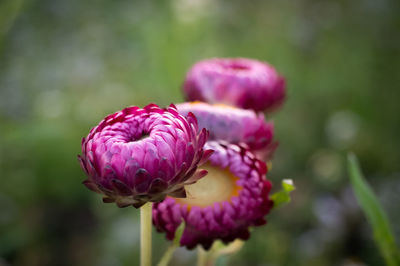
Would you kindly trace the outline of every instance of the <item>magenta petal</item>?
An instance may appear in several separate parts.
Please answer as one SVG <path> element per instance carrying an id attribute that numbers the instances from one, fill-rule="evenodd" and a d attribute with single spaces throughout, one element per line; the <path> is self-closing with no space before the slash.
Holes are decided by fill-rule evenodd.
<path id="1" fill-rule="evenodd" d="M 203 154 L 203 146 L 198 143 L 199 134 L 197 130 L 196 118 L 192 115 L 185 117 L 179 113 L 173 104 L 169 108 L 163 109 L 154 104 L 150 104 L 143 108 L 135 107 L 129 107 L 106 117 L 95 127 L 91 129 L 87 137 L 82 139 L 82 155 L 78 157 L 82 168 L 89 177 L 84 183 L 88 188 L 105 195 L 104 202 L 115 202 L 120 208 L 131 205 L 138 207 L 149 201 L 157 202 L 161 200 L 172 191 L 181 193 L 184 181 L 190 178 Z"/>
<path id="2" fill-rule="evenodd" d="M 124 160 L 120 154 L 114 154 L 111 159 L 111 166 L 117 174 L 119 176 L 123 175 L 123 173 L 125 166 L 126 161 Z"/>
<path id="3" fill-rule="evenodd" d="M 136 192 L 139 193 L 145 193 L 147 190 L 149 185 L 150 177 L 149 173 L 144 169 L 143 168 L 139 168 L 136 173 L 135 175 L 134 182 L 133 181 Z"/>
<path id="4" fill-rule="evenodd" d="M 204 151 L 202 159 L 199 161 L 199 165 L 201 165 L 205 163 L 210 157 L 214 152 L 214 150 L 210 149 Z"/>
<path id="5" fill-rule="evenodd" d="M 80 163 L 81 168 L 82 168 L 88 176 L 89 172 L 86 167 L 85 160 L 79 155 L 78 154 L 78 159 Z"/>
<path id="6" fill-rule="evenodd" d="M 133 187 L 133 180 L 135 176 L 137 171 L 140 167 L 139 163 L 134 159 L 131 159 L 126 162 L 124 172 L 124 179 L 127 185 L 128 183 L 129 187 Z"/>
<path id="7" fill-rule="evenodd" d="M 97 184 L 95 184 L 91 181 L 90 180 L 86 180 L 82 182 L 87 188 L 95 192 L 100 192 L 96 185 Z"/>
<path id="8" fill-rule="evenodd" d="M 177 198 L 186 198 L 186 192 L 184 188 L 181 188 L 177 190 L 170 193 L 168 194 L 171 196 Z"/>
<path id="9" fill-rule="evenodd" d="M 159 170 L 164 173 L 165 177 L 164 176 L 164 180 L 168 181 L 172 178 L 174 178 L 174 176 L 172 176 L 172 174 L 175 170 L 171 163 L 168 159 L 164 157 L 165 158 L 161 158 L 159 166 L 160 166 Z"/>
<path id="10" fill-rule="evenodd" d="M 190 203 L 190 197 L 183 202 L 175 199 L 179 195 L 171 194 L 161 203 L 155 203 L 153 206 L 153 222 L 158 231 L 165 232 L 167 239 L 172 240 L 176 229 L 183 218 L 185 225 L 185 229 L 182 236 L 180 244 L 190 249 L 200 245 L 205 249 L 210 248 L 213 242 L 218 239 L 226 243 L 232 242 L 236 239 L 241 239 L 245 240 L 249 238 L 249 227 L 262 225 L 265 221 L 265 217 L 272 207 L 272 202 L 269 198 L 271 183 L 265 179 L 265 166 L 244 146 L 214 142 L 207 143 L 205 148 L 216 150 L 209 159 L 208 163 L 214 167 L 229 171 L 233 175 L 238 178 L 236 185 L 240 187 L 237 195 L 232 195 L 230 199 L 218 202 L 214 202 L 206 206 L 197 206 L 198 202 L 194 200 L 194 205 Z M 189 182 L 205 174 L 207 171 L 198 171 L 185 182 Z M 214 178 L 211 174 L 208 178 Z"/>
<path id="11" fill-rule="evenodd" d="M 264 62 L 245 58 L 214 58 L 201 61 L 195 64 L 188 72 L 185 81 L 183 85 L 183 89 L 186 99 L 192 101 L 201 101 L 214 104 L 215 103 L 227 104 L 241 108 L 250 109 L 257 111 L 272 111 L 280 106 L 286 98 L 286 87 L 284 78 L 280 76 L 272 66 Z"/>
<path id="12" fill-rule="evenodd" d="M 203 146 L 207 138 L 207 130 L 204 128 L 203 128 L 200 133 L 199 135 L 198 144 L 199 146 Z"/>
<path id="13" fill-rule="evenodd" d="M 209 171 L 202 169 L 197 171 L 184 183 L 189 184 L 191 184 L 196 182 L 200 179 L 207 175 Z"/>
<path id="14" fill-rule="evenodd" d="M 209 135 L 209 140 L 224 141 L 235 144 L 243 143 L 247 144 L 252 151 L 257 151 L 257 153 L 261 155 L 258 151 L 263 151 L 272 143 L 274 135 L 274 127 L 272 122 L 266 122 L 263 115 L 250 110 L 246 110 L 229 106 L 217 104 L 214 105 L 202 102 L 190 102 L 186 103 L 182 103 L 177 105 L 179 112 L 184 115 L 192 113 L 196 116 L 198 123 L 200 129 L 207 128 Z M 200 135 L 197 143 L 202 144 L 202 138 Z M 265 156 L 272 155 L 273 151 L 272 149 L 270 154 L 263 152 Z"/>
<path id="15" fill-rule="evenodd" d="M 159 178 L 153 180 L 150 186 L 150 190 L 149 188 L 150 193 L 159 193 L 166 190 L 168 187 L 168 183 L 165 181 Z"/>
<path id="16" fill-rule="evenodd" d="M 128 196 L 132 194 L 132 192 L 128 187 L 127 185 L 120 181 L 116 179 L 112 179 L 114 180 L 111 180 L 113 187 L 117 190 L 120 195 L 124 196 Z"/>

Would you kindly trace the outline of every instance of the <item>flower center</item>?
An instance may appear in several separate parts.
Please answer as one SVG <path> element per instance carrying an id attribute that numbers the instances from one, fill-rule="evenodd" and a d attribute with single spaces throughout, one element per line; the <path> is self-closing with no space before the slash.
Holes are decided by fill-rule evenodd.
<path id="1" fill-rule="evenodd" d="M 235 71 L 246 71 L 250 69 L 250 67 L 244 64 L 242 64 L 238 62 L 232 62 L 228 63 L 225 67 L 228 69 Z"/>
<path id="2" fill-rule="evenodd" d="M 150 136 L 150 134 L 148 133 L 144 133 L 144 131 L 140 137 L 136 139 L 132 139 L 132 141 L 139 141 L 144 139 Z"/>
<path id="3" fill-rule="evenodd" d="M 207 170 L 208 174 L 194 184 L 185 186 L 187 197 L 183 198 L 176 199 L 176 202 L 183 205 L 187 203 L 188 207 L 194 206 L 205 207 L 210 206 L 217 202 L 221 202 L 226 201 L 231 199 L 231 197 L 239 195 L 240 186 L 237 185 L 236 182 L 239 178 L 233 175 L 229 170 L 207 164 L 201 167 L 202 168 Z"/>

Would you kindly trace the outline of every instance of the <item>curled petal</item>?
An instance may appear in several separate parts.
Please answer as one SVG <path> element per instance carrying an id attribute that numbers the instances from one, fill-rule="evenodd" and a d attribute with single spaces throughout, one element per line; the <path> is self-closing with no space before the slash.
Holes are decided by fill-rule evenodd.
<path id="1" fill-rule="evenodd" d="M 187 100 L 192 101 L 201 101 L 213 104 L 220 103 L 231 105 L 246 109 L 252 109 L 256 111 L 272 111 L 277 108 L 283 103 L 286 96 L 286 88 L 285 79 L 279 75 L 275 69 L 267 63 L 255 60 L 243 58 L 214 58 L 212 59 L 204 60 L 197 63 L 191 68 L 187 74 L 183 87 L 184 94 Z"/>
<path id="2" fill-rule="evenodd" d="M 181 245 L 191 249 L 198 245 L 202 245 L 206 249 L 210 248 L 213 242 L 218 239 L 228 243 L 238 239 L 246 240 L 250 237 L 249 227 L 265 224 L 265 217 L 273 206 L 272 202 L 269 198 L 271 183 L 264 177 L 267 169 L 264 163 L 260 161 L 245 147 L 232 144 L 227 144 L 211 141 L 206 144 L 206 148 L 213 149 L 214 153 L 204 167 L 208 170 L 208 174 L 193 184 L 185 185 L 185 189 L 178 191 L 181 193 L 186 192 L 186 198 L 181 198 L 177 190 L 162 202 L 153 204 L 153 223 L 159 232 L 165 232 L 167 239 L 172 240 L 178 227 L 183 220 L 185 224 L 185 229 L 180 241 Z M 196 175 L 204 175 L 207 170 L 201 170 Z M 191 179 L 186 180 L 190 184 Z"/>
<path id="3" fill-rule="evenodd" d="M 185 116 L 180 114 L 174 105 L 163 109 L 154 104 L 150 104 L 143 108 L 129 107 L 109 115 L 90 131 L 87 137 L 82 139 L 82 155 L 78 156 L 82 168 L 89 178 L 83 182 L 85 186 L 94 191 L 105 195 L 103 202 L 114 202 L 120 207 L 125 207 L 131 205 L 138 207 L 149 201 L 158 202 L 162 200 L 169 194 L 184 194 L 183 188 L 184 184 L 196 171 L 199 162 L 204 155 L 203 148 L 207 135 L 207 131 L 198 132 L 197 121 L 193 115 Z"/>
<path id="4" fill-rule="evenodd" d="M 247 110 L 219 104 L 211 104 L 200 102 L 189 102 L 185 103 L 177 104 L 178 111 L 184 115 L 193 113 L 196 116 L 198 123 L 200 129 L 206 128 L 209 133 L 209 140 L 223 140 L 234 144 L 243 143 L 247 144 L 252 151 L 261 156 L 260 158 L 270 158 L 275 150 L 276 142 L 273 142 L 274 132 L 274 126 L 272 122 L 266 122 L 262 114 L 258 114 L 251 110 Z M 200 132 L 199 143 L 201 145 L 203 141 L 203 136 Z"/>

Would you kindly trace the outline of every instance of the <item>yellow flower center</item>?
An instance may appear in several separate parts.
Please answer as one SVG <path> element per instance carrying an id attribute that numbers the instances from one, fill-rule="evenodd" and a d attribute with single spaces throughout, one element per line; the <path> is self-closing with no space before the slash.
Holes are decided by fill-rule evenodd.
<path id="1" fill-rule="evenodd" d="M 236 182 L 239 178 L 233 175 L 229 170 L 207 164 L 201 167 L 202 168 L 207 170 L 208 174 L 194 184 L 185 186 L 187 197 L 183 198 L 176 199 L 176 202 L 183 205 L 187 204 L 189 208 L 192 206 L 205 207 L 210 206 L 217 202 L 229 201 L 233 196 L 237 196 L 241 187 L 236 184 Z"/>
<path id="2" fill-rule="evenodd" d="M 210 104 L 211 106 L 223 108 L 227 109 L 231 109 L 235 110 L 237 109 L 236 107 L 226 103 L 213 103 L 215 104 Z M 189 102 L 189 104 L 194 106 L 199 105 L 207 105 L 206 103 L 199 101 L 191 101 L 193 102 Z"/>

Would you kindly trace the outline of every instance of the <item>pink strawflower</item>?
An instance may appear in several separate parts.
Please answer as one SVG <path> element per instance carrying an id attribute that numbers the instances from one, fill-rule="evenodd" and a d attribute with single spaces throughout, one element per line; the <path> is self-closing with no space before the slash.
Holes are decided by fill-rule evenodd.
<path id="1" fill-rule="evenodd" d="M 198 62 L 188 71 L 183 87 L 184 93 L 188 101 L 202 101 L 210 103 L 222 103 L 256 111 L 272 111 L 281 105 L 285 98 L 285 81 L 271 65 L 260 61 L 243 58 L 215 58 Z"/>
<path id="2" fill-rule="evenodd" d="M 82 139 L 82 155 L 78 156 L 82 167 L 89 178 L 83 182 L 89 189 L 104 195 L 103 202 L 115 202 L 120 207 L 132 205 L 137 208 L 149 201 L 155 202 L 163 200 L 168 195 L 179 197 L 185 197 L 185 185 L 191 184 L 206 174 L 207 170 L 197 170 L 197 166 L 209 157 L 212 151 L 202 149 L 208 134 L 204 128 L 199 134 L 196 118 L 190 113 L 185 117 L 178 113 L 174 105 L 163 110 L 153 103 L 143 108 L 135 107 L 129 107 L 108 116 L 92 129 L 87 137 Z"/>
<path id="3" fill-rule="evenodd" d="M 204 102 L 188 102 L 175 105 L 181 114 L 186 115 L 191 112 L 196 116 L 200 128 L 205 128 L 210 132 L 209 140 L 224 140 L 233 144 L 243 143 L 247 144 L 251 150 L 257 153 L 263 154 L 263 158 L 270 158 L 273 152 L 277 146 L 277 142 L 273 142 L 274 130 L 273 122 L 266 122 L 262 113 L 256 113 L 251 110 L 247 110 L 220 104 L 216 104 L 212 105 Z"/>
<path id="4" fill-rule="evenodd" d="M 266 223 L 265 217 L 274 204 L 269 198 L 271 183 L 265 177 L 267 170 L 265 163 L 256 159 L 252 153 L 245 148 L 237 145 L 220 142 L 211 141 L 206 144 L 206 147 L 215 151 L 207 163 L 203 166 L 209 171 L 208 175 L 192 185 L 186 186 L 188 197 L 184 199 L 179 199 L 168 196 L 164 201 L 153 205 L 153 223 L 158 231 L 166 233 L 167 239 L 172 240 L 178 227 L 182 221 L 186 225 L 180 241 L 181 245 L 191 249 L 200 243 L 205 249 L 209 249 L 213 242 L 218 239 L 228 243 L 238 238 L 245 240 L 250 237 L 249 227 L 262 225 Z"/>

